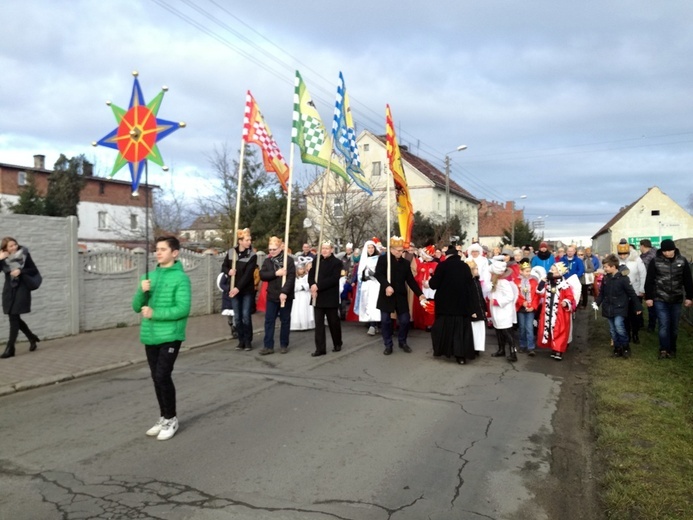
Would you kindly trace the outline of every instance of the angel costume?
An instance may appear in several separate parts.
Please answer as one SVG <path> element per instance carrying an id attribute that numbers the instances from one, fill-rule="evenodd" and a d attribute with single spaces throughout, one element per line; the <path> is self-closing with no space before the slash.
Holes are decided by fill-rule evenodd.
<path id="1" fill-rule="evenodd" d="M 294 287 L 294 300 L 291 313 L 290 331 L 302 330 L 309 330 L 315 328 L 314 313 L 311 303 L 311 295 L 308 280 L 308 274 L 306 271 L 302 277 L 297 275 Z M 298 257 L 297 262 L 297 268 L 304 268 L 310 261 L 305 257 Z"/>
<path id="2" fill-rule="evenodd" d="M 377 302 L 380 290 L 380 284 L 375 277 L 375 271 L 379 256 L 375 242 L 368 240 L 364 244 L 357 272 L 357 277 L 358 283 L 356 301 L 354 309 L 355 313 L 358 314 L 360 322 L 374 322 L 379 324 L 381 320 L 381 312 L 377 307 Z M 368 251 L 368 245 L 373 245 L 375 252 L 369 256 Z"/>

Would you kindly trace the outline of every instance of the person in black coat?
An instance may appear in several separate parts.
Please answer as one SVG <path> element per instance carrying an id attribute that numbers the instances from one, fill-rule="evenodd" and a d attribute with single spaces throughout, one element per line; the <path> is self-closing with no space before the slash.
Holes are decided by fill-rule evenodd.
<path id="1" fill-rule="evenodd" d="M 294 259 L 284 251 L 284 243 L 279 237 L 273 236 L 269 240 L 267 257 L 264 261 L 260 270 L 260 278 L 267 283 L 267 294 L 265 315 L 263 348 L 259 351 L 260 355 L 274 354 L 274 332 L 277 315 L 280 320 L 280 354 L 288 353 L 292 304 L 293 304 L 296 273 Z M 283 264 L 286 257 L 286 265 Z"/>
<path id="2" fill-rule="evenodd" d="M 10 256 L 14 254 L 21 248 L 15 238 L 5 237 L 0 242 L 0 267 L 6 276 L 2 294 L 2 305 L 4 314 L 9 315 L 9 338 L 5 350 L 0 358 L 6 359 L 15 356 L 15 344 L 20 330 L 25 334 L 30 343 L 29 351 L 35 351 L 40 340 L 30 329 L 26 323 L 21 319 L 21 314 L 31 313 L 31 290 L 27 282 L 27 277 L 38 276 L 38 271 L 27 249 L 22 268 L 12 268 L 7 260 Z"/>
<path id="3" fill-rule="evenodd" d="M 392 354 L 393 348 L 392 330 L 393 326 L 390 314 L 396 313 L 399 326 L 398 335 L 399 346 L 404 352 L 411 353 L 411 349 L 407 343 L 408 331 L 411 319 L 409 312 L 407 293 L 407 284 L 418 297 L 420 301 L 426 299 L 412 274 L 410 262 L 403 258 L 403 238 L 393 236 L 390 240 L 389 252 L 379 258 L 376 267 L 375 276 L 380 284 L 380 290 L 377 302 L 377 308 L 381 310 L 381 331 L 385 347 L 384 354 L 388 355 Z M 388 254 L 390 259 L 390 271 L 388 280 Z"/>
<path id="4" fill-rule="evenodd" d="M 474 341 L 471 320 L 475 310 L 474 306 L 476 295 L 476 289 L 470 267 L 459 256 L 454 243 L 446 250 L 447 259 L 440 263 L 428 283 L 429 287 L 436 290 L 435 297 L 435 321 L 432 328 L 433 355 L 437 357 L 444 355 L 449 358 L 454 356 L 459 364 L 465 364 L 467 360 L 475 358 Z"/>
<path id="5" fill-rule="evenodd" d="M 341 261 L 333 255 L 334 247 L 330 241 L 324 241 L 321 246 L 321 257 L 314 262 L 314 266 L 310 270 L 308 275 L 310 288 L 314 307 L 315 327 L 315 350 L 310 356 L 321 356 L 326 354 L 326 343 L 325 318 L 327 319 L 333 344 L 333 352 L 339 352 L 342 347 L 341 323 L 339 318 L 340 290 L 339 282 L 343 265 Z"/>
<path id="6" fill-rule="evenodd" d="M 642 305 L 633 288 L 628 276 L 619 271 L 619 259 L 612 254 L 604 258 L 603 267 L 606 274 L 602 280 L 601 287 L 595 303 L 602 306 L 602 314 L 609 322 L 610 332 L 614 345 L 614 356 L 622 356 L 626 357 L 630 356 L 629 336 L 624 323 L 628 316 L 630 304 L 634 307 L 637 315 L 642 314 Z"/>

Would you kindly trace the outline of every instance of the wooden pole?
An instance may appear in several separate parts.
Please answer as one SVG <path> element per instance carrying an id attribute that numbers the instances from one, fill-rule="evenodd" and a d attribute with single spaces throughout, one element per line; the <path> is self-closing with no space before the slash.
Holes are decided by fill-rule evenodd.
<path id="1" fill-rule="evenodd" d="M 237 256 L 235 249 L 238 242 L 238 233 L 240 214 L 240 209 L 241 193 L 243 173 L 245 142 L 242 138 L 239 159 L 238 179 L 237 186 L 237 196 L 235 212 L 234 229 L 234 241 L 231 248 L 235 251 L 232 260 L 232 268 L 234 271 L 234 275 L 232 275 L 230 283 L 230 292 L 235 287 L 235 272 L 238 254 Z"/>

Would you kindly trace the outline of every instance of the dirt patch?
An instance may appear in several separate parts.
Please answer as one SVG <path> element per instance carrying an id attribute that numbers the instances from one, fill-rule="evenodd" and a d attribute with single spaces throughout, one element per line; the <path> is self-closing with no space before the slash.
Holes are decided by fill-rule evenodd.
<path id="1" fill-rule="evenodd" d="M 583 310 L 576 314 L 573 340 L 564 359 L 557 368 L 556 375 L 562 378 L 562 387 L 553 421 L 553 433 L 549 438 L 551 470 L 548 478 L 534 490 L 538 501 L 542 504 L 550 519 L 573 520 L 602 520 L 606 518 L 598 498 L 598 470 L 594 447 L 591 418 L 590 382 L 588 367 L 590 360 L 588 339 L 588 328 L 593 320 L 589 320 L 590 313 Z"/>

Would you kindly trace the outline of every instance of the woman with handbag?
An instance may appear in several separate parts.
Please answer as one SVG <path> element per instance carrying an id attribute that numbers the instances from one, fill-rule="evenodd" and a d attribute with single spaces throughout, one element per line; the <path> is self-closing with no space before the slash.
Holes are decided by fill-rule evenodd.
<path id="1" fill-rule="evenodd" d="M 26 248 L 22 248 L 14 238 L 4 237 L 0 242 L 0 267 L 5 275 L 5 282 L 2 293 L 2 302 L 3 312 L 9 316 L 9 337 L 6 348 L 0 358 L 9 358 L 15 356 L 15 343 L 20 330 L 25 334 L 30 343 L 30 351 L 35 351 L 40 340 L 29 328 L 27 324 L 21 319 L 21 314 L 31 313 L 31 291 L 39 287 L 41 279 L 39 272 Z"/>

